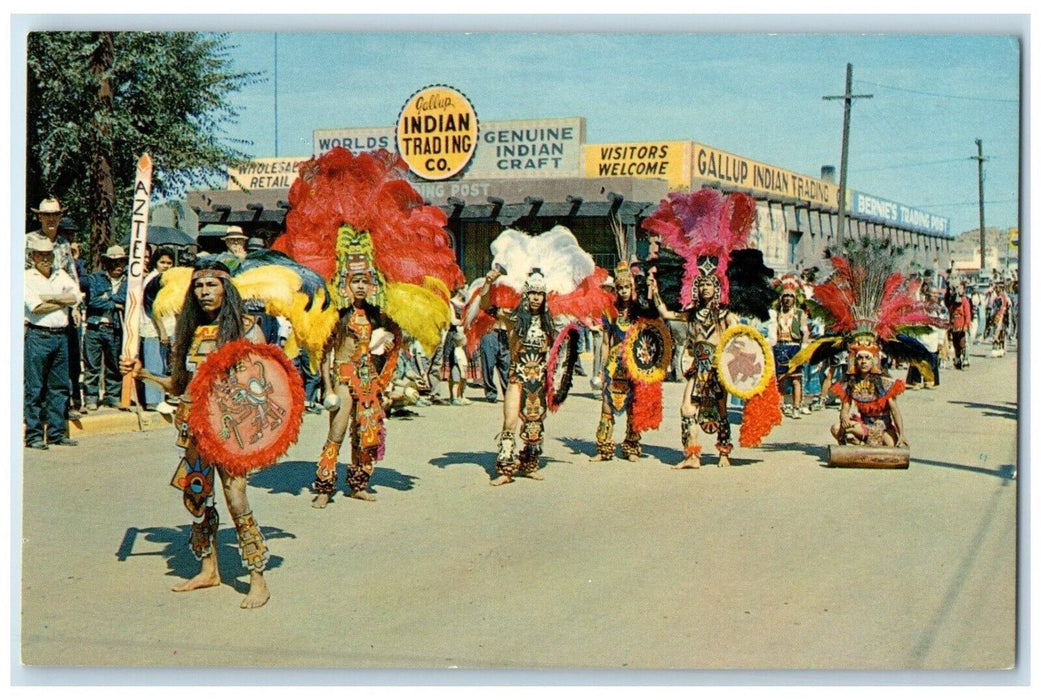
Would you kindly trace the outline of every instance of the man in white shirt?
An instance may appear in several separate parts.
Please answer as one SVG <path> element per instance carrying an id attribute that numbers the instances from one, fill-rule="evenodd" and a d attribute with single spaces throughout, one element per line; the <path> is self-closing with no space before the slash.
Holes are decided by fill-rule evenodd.
<path id="1" fill-rule="evenodd" d="M 67 417 L 69 394 L 67 327 L 69 323 L 69 309 L 75 307 L 81 300 L 78 284 L 63 270 L 54 267 L 54 243 L 45 236 L 27 242 L 33 267 L 25 272 L 24 299 L 24 353 L 25 369 L 23 403 L 26 446 L 33 449 L 48 449 L 49 445 L 76 446 L 76 442 L 67 436 Z"/>

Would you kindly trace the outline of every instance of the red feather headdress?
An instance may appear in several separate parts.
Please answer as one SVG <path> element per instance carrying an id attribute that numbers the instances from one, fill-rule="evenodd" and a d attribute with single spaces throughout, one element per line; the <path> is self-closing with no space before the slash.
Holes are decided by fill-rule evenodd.
<path id="1" fill-rule="evenodd" d="M 439 208 L 427 205 L 405 177 L 407 168 L 401 158 L 384 150 L 356 154 L 339 147 L 300 165 L 300 176 L 291 187 L 285 233 L 271 246 L 318 272 L 326 281 L 343 280 L 345 265 L 368 263 L 380 288 L 375 301 L 403 328 L 426 345 L 437 343 L 435 329 L 447 327 L 450 317 L 448 302 L 452 290 L 464 282 L 448 232 L 444 228 L 448 218 Z M 335 296 L 340 290 L 330 289 Z"/>

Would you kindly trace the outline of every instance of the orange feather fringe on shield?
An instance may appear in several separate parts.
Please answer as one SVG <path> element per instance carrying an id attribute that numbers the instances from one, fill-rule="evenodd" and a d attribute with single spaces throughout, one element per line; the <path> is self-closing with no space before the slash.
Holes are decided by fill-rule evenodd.
<path id="1" fill-rule="evenodd" d="M 255 343 L 242 339 L 228 343 L 209 355 L 196 372 L 188 388 L 192 403 L 188 418 L 188 426 L 201 456 L 207 462 L 222 467 L 229 475 L 240 476 L 271 466 L 297 440 L 303 414 L 304 392 L 300 374 L 278 346 Z M 239 384 L 239 375 L 245 373 L 246 385 Z M 280 369 L 284 377 L 273 377 Z"/>
<path id="2" fill-rule="evenodd" d="M 782 398 L 778 390 L 776 376 L 772 376 L 764 390 L 747 400 L 742 415 L 742 423 L 740 429 L 739 442 L 742 447 L 755 447 L 761 444 L 763 438 L 776 426 L 782 423 L 782 414 L 780 407 Z"/>

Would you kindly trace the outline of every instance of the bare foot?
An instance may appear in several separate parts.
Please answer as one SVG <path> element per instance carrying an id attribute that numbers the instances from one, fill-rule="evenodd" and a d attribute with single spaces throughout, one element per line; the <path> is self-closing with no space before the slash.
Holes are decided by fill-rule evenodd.
<path id="1" fill-rule="evenodd" d="M 221 582 L 219 574 L 215 571 L 202 571 L 194 577 L 188 580 L 181 582 L 170 589 L 175 592 L 185 592 L 205 588 L 219 586 Z"/>
<path id="2" fill-rule="evenodd" d="M 720 455 L 717 466 L 720 467 L 730 467 L 731 463 L 728 456 L 724 455 Z"/>
<path id="3" fill-rule="evenodd" d="M 497 486 L 509 483 L 513 481 L 512 477 L 505 475 L 501 475 L 490 482 L 490 486 Z"/>
<path id="4" fill-rule="evenodd" d="M 540 481 L 544 480 L 544 476 L 540 472 L 539 470 L 535 470 L 537 471 L 528 472 L 522 475 L 525 477 L 531 479 Z"/>
<path id="5" fill-rule="evenodd" d="M 270 594 L 263 576 L 261 572 L 250 572 L 250 589 L 246 596 L 240 604 L 240 608 L 247 609 L 259 608 L 266 604 L 270 598 Z"/>
<path id="6" fill-rule="evenodd" d="M 639 455 L 635 454 L 630 454 L 625 456 L 626 459 L 631 462 L 635 462 L 639 460 Z"/>
<path id="7" fill-rule="evenodd" d="M 599 453 L 589 458 L 589 461 L 592 462 L 609 461 L 613 459 L 613 455 L 605 455 Z"/>
<path id="8" fill-rule="evenodd" d="M 356 499 L 366 501 L 373 502 L 377 500 L 375 496 L 363 490 L 356 490 L 351 492 L 350 497 Z"/>
<path id="9" fill-rule="evenodd" d="M 318 509 L 324 509 L 331 500 L 330 495 L 322 493 L 316 495 L 312 500 L 312 507 Z"/>
<path id="10" fill-rule="evenodd" d="M 671 469 L 696 469 L 700 468 L 700 456 L 696 455 L 691 455 L 678 464 L 672 466 Z"/>

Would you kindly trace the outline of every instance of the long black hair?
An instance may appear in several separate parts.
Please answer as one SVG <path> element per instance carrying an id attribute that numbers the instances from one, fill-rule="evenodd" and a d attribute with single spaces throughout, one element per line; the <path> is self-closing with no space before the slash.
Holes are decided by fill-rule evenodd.
<path id="1" fill-rule="evenodd" d="M 177 319 L 174 341 L 171 354 L 171 375 L 173 382 L 173 394 L 183 394 L 191 377 L 186 366 L 187 354 L 198 326 L 209 323 L 210 319 L 199 303 L 194 293 L 194 278 Z M 229 277 L 221 280 L 224 292 L 222 305 L 214 321 L 218 327 L 217 340 L 217 347 L 243 337 L 245 330 L 243 318 L 243 302 L 241 296 Z M 231 274 L 227 267 L 217 259 L 202 258 L 195 263 L 194 270 L 216 270 Z"/>
<path id="2" fill-rule="evenodd" d="M 526 337 L 536 315 L 529 310 L 525 293 L 513 314 L 513 318 L 516 324 L 515 328 L 521 339 Z M 544 292 L 542 306 L 537 314 L 541 321 L 541 326 L 549 341 L 552 345 L 554 334 L 554 323 L 548 309 L 548 296 Z"/>

